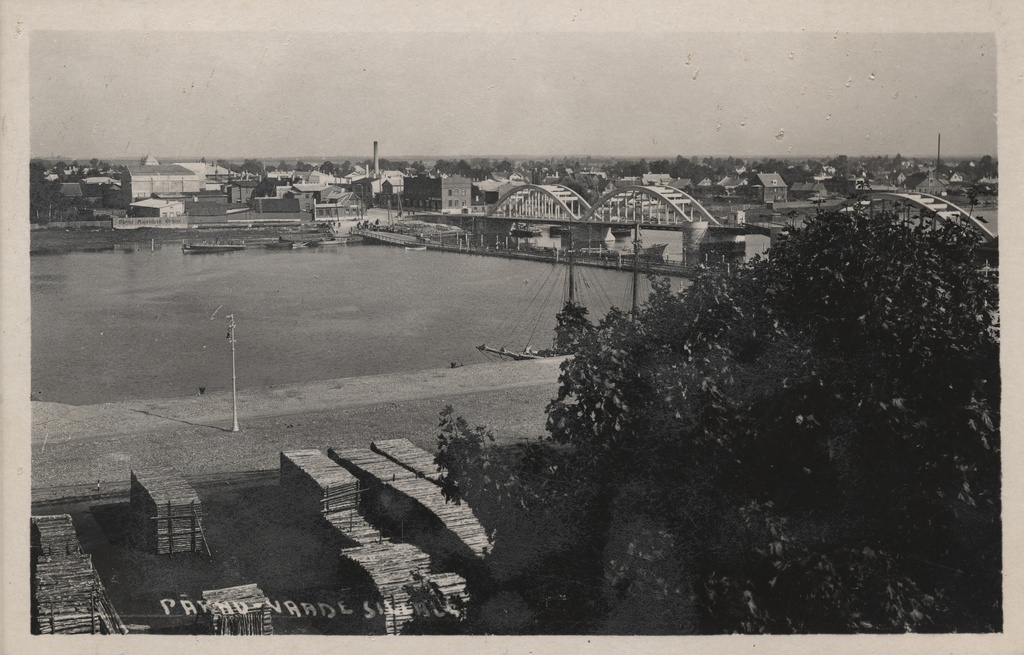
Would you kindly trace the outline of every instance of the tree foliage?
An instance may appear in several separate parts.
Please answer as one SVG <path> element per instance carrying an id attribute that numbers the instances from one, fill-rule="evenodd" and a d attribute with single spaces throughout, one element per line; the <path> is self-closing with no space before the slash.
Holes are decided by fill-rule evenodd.
<path id="1" fill-rule="evenodd" d="M 614 310 L 597 325 L 575 332 L 575 356 L 563 362 L 558 395 L 548 408 L 548 437 L 509 453 L 489 444 L 493 436 L 451 417 L 439 460 L 448 494 L 465 498 L 484 515 L 539 515 L 572 505 L 572 514 L 558 517 L 572 527 L 542 549 L 551 554 L 572 550 L 581 573 L 566 592 L 591 612 L 579 618 L 579 631 L 613 630 L 638 607 L 682 607 L 680 598 L 692 598 L 692 608 L 658 615 L 640 628 L 646 632 L 716 632 L 987 631 L 1001 629 L 999 366 L 998 301 L 995 280 L 981 273 L 974 258 L 975 238 L 967 227 L 951 224 L 928 230 L 893 213 L 857 214 L 830 213 L 813 220 L 770 253 L 730 278 L 704 273 L 679 295 L 655 279 L 650 300 L 634 318 Z M 496 547 L 520 535 L 496 533 Z"/>

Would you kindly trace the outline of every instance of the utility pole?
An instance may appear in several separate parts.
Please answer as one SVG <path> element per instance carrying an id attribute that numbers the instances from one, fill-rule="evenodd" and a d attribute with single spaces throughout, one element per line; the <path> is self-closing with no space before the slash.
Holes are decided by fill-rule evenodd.
<path id="1" fill-rule="evenodd" d="M 240 431 L 238 420 L 237 405 L 236 371 L 235 360 L 235 332 L 236 324 L 234 320 L 233 314 L 226 316 L 229 320 L 229 329 L 228 336 L 231 346 L 232 382 L 233 427 L 231 431 L 236 432 Z"/>

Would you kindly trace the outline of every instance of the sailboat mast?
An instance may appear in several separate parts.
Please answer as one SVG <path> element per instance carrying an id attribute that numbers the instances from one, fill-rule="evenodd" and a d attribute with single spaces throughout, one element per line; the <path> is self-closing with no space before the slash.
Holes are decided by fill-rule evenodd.
<path id="1" fill-rule="evenodd" d="M 570 229 L 569 235 L 567 255 L 568 257 L 568 303 L 575 305 L 575 290 L 574 267 L 573 238 L 571 230 Z"/>
<path id="2" fill-rule="evenodd" d="M 635 215 L 635 235 L 633 253 L 634 251 L 634 262 L 632 284 L 632 306 L 631 313 L 635 320 L 638 305 L 639 283 L 639 264 L 640 242 L 640 220 L 638 215 Z"/>

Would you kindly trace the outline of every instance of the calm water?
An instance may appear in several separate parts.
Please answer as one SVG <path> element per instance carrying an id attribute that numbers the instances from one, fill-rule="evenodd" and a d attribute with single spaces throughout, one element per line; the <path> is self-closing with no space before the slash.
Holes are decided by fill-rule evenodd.
<path id="1" fill-rule="evenodd" d="M 242 252 L 187 256 L 171 245 L 150 253 L 148 245 L 140 250 L 37 256 L 31 259 L 32 323 L 32 391 L 39 400 L 87 404 L 137 398 L 175 397 L 231 388 L 227 314 L 234 314 L 237 324 L 237 374 L 240 388 L 445 367 L 452 362 L 477 363 L 487 359 L 474 347 L 483 343 L 519 348 L 548 346 L 564 288 L 564 268 L 547 264 L 377 246 L 346 246 L 298 251 L 252 249 Z M 603 314 L 609 304 L 628 306 L 631 275 L 623 272 L 580 268 L 582 295 L 592 313 Z"/>

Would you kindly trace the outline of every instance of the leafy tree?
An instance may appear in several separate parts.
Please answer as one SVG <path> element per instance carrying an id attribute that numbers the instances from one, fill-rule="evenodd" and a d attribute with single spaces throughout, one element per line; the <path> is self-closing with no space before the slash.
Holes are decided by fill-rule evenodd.
<path id="1" fill-rule="evenodd" d="M 970 229 L 953 223 L 929 230 L 894 213 L 828 213 L 810 221 L 764 259 L 729 278 L 705 273 L 680 295 L 655 279 L 649 303 L 633 318 L 615 310 L 575 341 L 575 356 L 563 362 L 558 397 L 549 405 L 546 439 L 510 448 L 495 447 L 487 430 L 444 415 L 438 460 L 447 494 L 467 500 L 495 526 L 495 548 L 523 589 L 544 589 L 544 594 L 519 593 L 532 616 L 541 615 L 546 597 L 575 599 L 562 605 L 577 631 L 616 631 L 646 606 L 643 632 L 816 632 L 991 631 L 1001 629 L 999 330 L 995 281 L 978 271 Z M 517 540 L 525 540 L 534 560 L 552 564 L 567 583 L 551 585 L 508 563 Z M 530 534 L 530 519 L 544 527 Z M 573 553 L 571 568 L 561 557 Z"/>
<path id="2" fill-rule="evenodd" d="M 331 161 L 326 161 L 321 164 L 319 168 L 320 172 L 325 174 L 332 175 L 336 174 L 336 167 Z"/>
<path id="3" fill-rule="evenodd" d="M 266 177 L 261 180 L 253 190 L 252 197 L 272 197 L 276 196 L 276 186 L 277 184 L 275 180 L 269 177 Z"/>
<path id="4" fill-rule="evenodd" d="M 265 168 L 263 162 L 255 159 L 246 159 L 241 166 L 241 171 L 254 175 L 259 175 L 265 172 Z"/>

